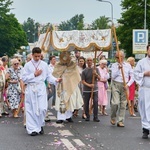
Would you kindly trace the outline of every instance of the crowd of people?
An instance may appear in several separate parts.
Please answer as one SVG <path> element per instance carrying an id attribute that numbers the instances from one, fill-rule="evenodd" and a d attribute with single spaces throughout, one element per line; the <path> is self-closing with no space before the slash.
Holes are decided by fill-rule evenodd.
<path id="1" fill-rule="evenodd" d="M 24 113 L 24 125 L 29 135 L 34 136 L 40 134 L 44 134 L 44 126 L 46 121 L 50 121 L 47 111 L 48 107 L 48 100 L 51 100 L 51 104 L 57 112 L 57 119 L 56 123 L 73 122 L 73 118 L 75 118 L 79 115 L 79 111 L 82 107 L 82 117 L 87 123 L 92 116 L 94 122 L 100 122 L 99 113 L 104 116 L 108 116 L 109 115 L 106 111 L 106 108 L 109 102 L 107 93 L 108 87 L 111 92 L 110 103 L 111 109 L 110 113 L 110 123 L 119 127 L 124 127 L 125 114 L 127 105 L 127 101 L 131 117 L 136 117 L 134 109 L 135 99 L 135 91 L 138 84 L 139 96 L 139 109 L 142 122 L 143 134 L 142 138 L 147 139 L 149 134 L 150 126 L 150 102 L 148 101 L 149 97 L 150 56 L 150 47 L 148 44 L 147 49 L 147 56 L 143 59 L 139 61 L 135 68 L 135 61 L 134 57 L 129 57 L 126 62 L 125 56 L 123 51 L 117 51 L 115 55 L 116 62 L 112 64 L 111 71 L 111 83 L 107 83 L 110 77 L 109 70 L 107 66 L 108 63 L 106 57 L 102 55 L 98 61 L 98 65 L 94 67 L 94 59 L 91 57 L 85 58 L 81 56 L 79 51 L 75 51 L 75 57 L 72 57 L 71 52 L 61 52 L 58 63 L 56 61 L 56 57 L 50 55 L 49 64 L 43 61 L 43 57 L 41 49 L 38 47 L 33 48 L 32 53 L 28 55 L 24 66 L 22 66 L 22 61 L 19 57 L 9 60 L 7 56 L 0 57 L 0 118 L 4 115 L 9 115 L 11 112 L 13 117 L 18 119 L 20 110 Z M 6 107 L 11 111 L 7 112 Z"/>

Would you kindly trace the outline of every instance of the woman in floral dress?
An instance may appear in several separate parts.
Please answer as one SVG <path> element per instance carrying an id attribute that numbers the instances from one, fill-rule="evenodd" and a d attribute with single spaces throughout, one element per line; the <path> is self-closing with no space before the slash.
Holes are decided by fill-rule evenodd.
<path id="1" fill-rule="evenodd" d="M 12 64 L 11 68 L 8 68 L 8 70 L 6 74 L 6 79 L 8 82 L 8 101 L 9 99 L 11 109 L 13 113 L 13 117 L 16 117 L 14 118 L 18 117 L 17 110 L 17 109 L 19 105 L 20 99 L 21 89 L 21 85 L 22 83 L 20 81 L 21 69 L 19 69 L 19 61 L 16 59 L 12 59 L 11 62 L 11 66 Z"/>

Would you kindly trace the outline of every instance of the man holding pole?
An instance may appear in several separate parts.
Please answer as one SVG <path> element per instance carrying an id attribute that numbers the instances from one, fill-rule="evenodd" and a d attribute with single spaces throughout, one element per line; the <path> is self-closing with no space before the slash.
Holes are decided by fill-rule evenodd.
<path id="1" fill-rule="evenodd" d="M 128 98 L 128 87 L 134 82 L 133 77 L 133 71 L 130 64 L 124 62 L 124 52 L 122 51 L 117 51 L 115 57 L 117 61 L 117 62 L 113 64 L 111 69 L 112 71 L 111 75 L 112 77 L 111 94 L 111 121 L 110 121 L 112 125 L 115 125 L 117 120 L 117 126 L 120 127 L 124 127 L 124 122 L 126 107 L 127 102 Z M 129 77 L 130 75 L 130 79 L 129 81 Z M 118 117 L 117 115 L 118 113 Z"/>
<path id="2" fill-rule="evenodd" d="M 90 121 L 89 106 L 90 97 L 93 101 L 93 109 L 94 107 L 93 112 L 94 116 L 93 117 L 93 121 L 97 122 L 101 121 L 98 118 L 98 89 L 97 80 L 100 80 L 100 76 L 98 70 L 93 67 L 93 60 L 90 56 L 88 59 L 87 57 L 87 68 L 84 69 L 82 73 L 82 77 L 83 89 L 83 93 L 84 105 L 85 113 L 87 117 L 85 120 L 86 121 Z M 92 83 L 92 78 L 94 74 L 95 78 L 94 83 Z M 93 87 L 93 91 L 92 89 Z M 92 98 L 91 96 L 92 94 Z"/>

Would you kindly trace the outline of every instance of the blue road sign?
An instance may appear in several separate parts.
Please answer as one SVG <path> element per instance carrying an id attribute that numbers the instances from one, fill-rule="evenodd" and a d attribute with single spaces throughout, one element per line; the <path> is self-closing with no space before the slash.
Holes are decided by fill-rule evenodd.
<path id="1" fill-rule="evenodd" d="M 148 43 L 148 30 L 142 29 L 134 29 L 133 32 L 133 53 L 136 54 L 142 54 L 146 53 L 146 47 Z"/>
<path id="2" fill-rule="evenodd" d="M 147 35 L 146 31 L 135 31 L 135 43 L 146 43 L 146 35 Z"/>

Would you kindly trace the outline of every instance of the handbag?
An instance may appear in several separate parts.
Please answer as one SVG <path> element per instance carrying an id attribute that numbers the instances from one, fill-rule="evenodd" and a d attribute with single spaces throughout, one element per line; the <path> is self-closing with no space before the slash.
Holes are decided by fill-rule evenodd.
<path id="1" fill-rule="evenodd" d="M 21 88 L 20 83 L 18 83 L 17 88 L 18 93 L 21 93 Z"/>
<path id="2" fill-rule="evenodd" d="M 104 84 L 105 89 L 107 90 L 108 88 L 108 83 L 106 81 Z"/>

